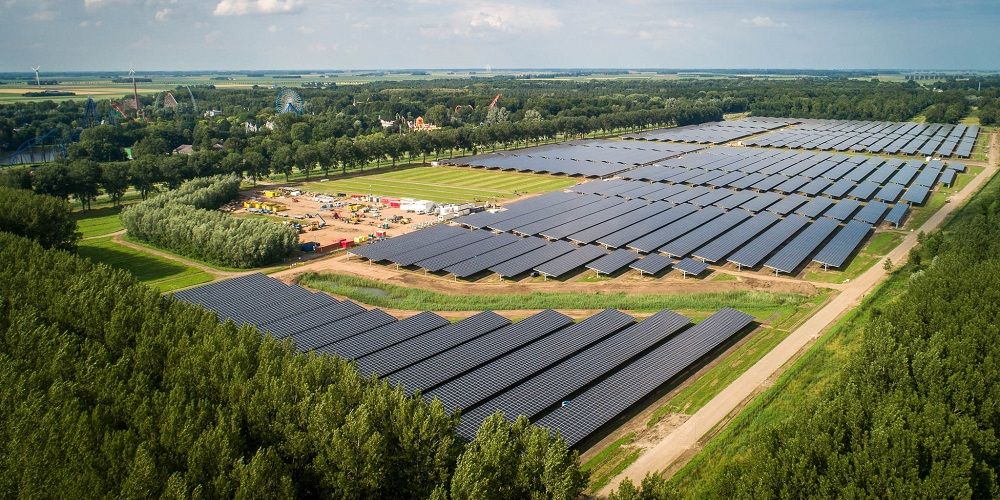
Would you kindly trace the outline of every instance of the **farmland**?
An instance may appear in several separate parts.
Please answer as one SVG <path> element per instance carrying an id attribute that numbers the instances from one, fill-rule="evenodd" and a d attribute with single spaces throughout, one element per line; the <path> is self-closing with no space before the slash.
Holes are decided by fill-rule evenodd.
<path id="1" fill-rule="evenodd" d="M 369 194 L 430 200 L 441 203 L 490 202 L 514 199 L 520 196 L 564 188 L 577 183 L 574 178 L 483 170 L 473 170 L 456 167 L 426 167 L 403 168 L 390 171 L 376 171 L 361 175 L 305 183 L 300 186 L 304 191 L 329 194 L 346 193 Z"/>

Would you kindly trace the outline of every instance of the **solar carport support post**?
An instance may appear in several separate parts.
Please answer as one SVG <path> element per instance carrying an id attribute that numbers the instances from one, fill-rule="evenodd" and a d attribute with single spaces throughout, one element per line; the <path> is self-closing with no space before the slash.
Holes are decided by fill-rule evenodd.
<path id="1" fill-rule="evenodd" d="M 496 411 L 501 411 L 511 419 L 521 414 L 532 420 L 546 409 L 558 403 L 574 392 L 593 382 L 649 348 L 666 339 L 690 324 L 691 320 L 668 309 L 657 313 L 643 321 L 627 328 L 560 362 L 487 401 L 462 416 L 458 434 L 469 439 L 473 437 L 483 420 Z"/>
<path id="2" fill-rule="evenodd" d="M 538 425 L 559 431 L 569 446 L 573 446 L 663 385 L 752 323 L 753 317 L 737 310 L 728 308 L 719 311 L 700 323 L 676 335 L 577 395 L 571 396 L 567 404 L 554 410 L 536 421 Z"/>

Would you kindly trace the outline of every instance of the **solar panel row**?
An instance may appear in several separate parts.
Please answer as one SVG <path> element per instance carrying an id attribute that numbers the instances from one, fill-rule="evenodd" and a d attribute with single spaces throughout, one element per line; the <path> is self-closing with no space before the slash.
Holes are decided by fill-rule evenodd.
<path id="1" fill-rule="evenodd" d="M 438 398 L 449 408 L 464 408 L 459 434 L 471 438 L 484 418 L 496 410 L 537 420 L 548 413 L 559 413 L 559 403 L 568 397 L 583 403 L 593 391 L 605 389 L 607 381 L 644 371 L 651 352 L 669 350 L 676 359 L 665 366 L 672 371 L 687 359 L 689 364 L 717 346 L 720 341 L 751 323 L 740 313 L 729 309 L 718 312 L 693 328 L 689 319 L 671 311 L 661 311 L 640 322 L 622 312 L 610 309 L 579 321 L 549 309 L 514 323 L 488 310 L 454 323 L 427 311 L 399 321 L 378 309 L 359 311 L 326 323 L 310 319 L 319 314 L 325 322 L 331 318 L 321 312 L 342 304 L 351 304 L 258 274 L 254 274 L 175 293 L 177 299 L 200 304 L 224 318 L 228 311 L 270 310 L 276 317 L 257 314 L 253 325 L 264 331 L 264 324 L 283 325 L 296 332 L 289 335 L 298 349 L 354 359 L 359 369 L 403 386 L 410 393 L 427 391 L 426 399 Z M 624 409 L 656 388 L 650 380 L 643 380 L 635 388 L 604 402 Z M 311 305 L 317 296 L 328 302 L 320 307 L 300 309 L 298 313 L 277 318 L 285 312 L 269 306 L 280 304 L 296 307 L 305 297 Z M 572 423 L 565 431 L 559 427 L 551 428 L 579 436 L 585 428 Z M 657 376 L 666 381 L 681 370 Z"/>

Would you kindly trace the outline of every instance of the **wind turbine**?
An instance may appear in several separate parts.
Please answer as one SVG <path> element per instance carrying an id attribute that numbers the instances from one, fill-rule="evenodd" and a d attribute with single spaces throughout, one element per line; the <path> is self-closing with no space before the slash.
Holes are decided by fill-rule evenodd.
<path id="1" fill-rule="evenodd" d="M 34 71 L 36 78 L 36 85 L 40 87 L 40 83 L 39 72 L 40 66 L 36 66 L 32 68 Z"/>

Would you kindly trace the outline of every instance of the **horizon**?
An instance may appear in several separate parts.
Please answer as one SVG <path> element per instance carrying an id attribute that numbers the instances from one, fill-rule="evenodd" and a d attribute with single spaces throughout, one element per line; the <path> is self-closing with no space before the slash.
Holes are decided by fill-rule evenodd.
<path id="1" fill-rule="evenodd" d="M 508 68 L 513 69 L 806 69 L 845 70 L 909 68 L 925 71 L 996 71 L 1000 40 L 989 35 L 1000 18 L 994 2 L 983 0 L 951 2 L 883 0 L 874 2 L 817 0 L 805 2 L 769 0 L 750 3 L 725 0 L 716 2 L 632 0 L 611 4 L 591 0 L 507 1 L 378 0 L 373 2 L 322 2 L 315 0 L 80 0 L 71 2 L 8 0 L 0 3 L 0 15 L 17 26 L 0 34 L 9 55 L 0 65 L 1 72 L 26 72 L 35 65 L 59 72 L 123 71 L 132 66 L 147 71 L 236 71 L 251 68 L 297 68 L 301 71 L 332 71 L 327 68 L 438 69 Z"/>

